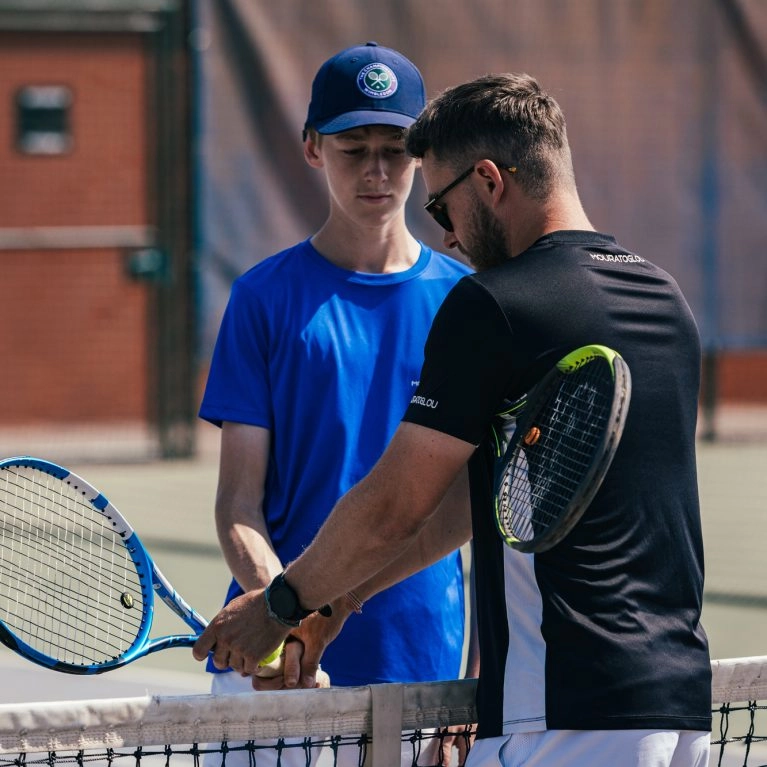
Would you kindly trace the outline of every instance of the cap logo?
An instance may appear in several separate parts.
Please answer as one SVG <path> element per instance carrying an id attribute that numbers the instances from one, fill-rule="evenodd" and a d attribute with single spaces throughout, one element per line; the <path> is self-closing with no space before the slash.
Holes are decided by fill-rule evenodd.
<path id="1" fill-rule="evenodd" d="M 387 65 L 380 63 L 371 63 L 361 69 L 357 77 L 357 84 L 361 91 L 366 95 L 373 98 L 387 98 L 393 95 L 397 91 L 398 85 L 398 81 L 394 72 Z"/>

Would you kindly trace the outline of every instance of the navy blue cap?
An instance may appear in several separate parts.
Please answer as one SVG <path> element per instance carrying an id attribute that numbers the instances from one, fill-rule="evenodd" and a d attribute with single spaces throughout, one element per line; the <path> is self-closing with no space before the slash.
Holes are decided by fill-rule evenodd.
<path id="1" fill-rule="evenodd" d="M 311 99 L 305 128 L 312 127 L 322 134 L 334 134 L 360 126 L 379 124 L 405 128 L 410 126 L 425 106 L 425 88 L 419 69 L 402 54 L 373 42 L 345 49 L 325 62 L 320 68 L 313 82 Z"/>

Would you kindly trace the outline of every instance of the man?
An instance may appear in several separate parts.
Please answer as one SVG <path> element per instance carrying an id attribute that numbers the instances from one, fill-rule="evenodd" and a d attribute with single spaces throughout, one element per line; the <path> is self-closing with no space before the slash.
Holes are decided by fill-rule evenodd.
<path id="1" fill-rule="evenodd" d="M 371 43 L 343 50 L 324 63 L 315 76 L 304 132 L 305 162 L 325 175 L 330 203 L 326 222 L 314 236 L 257 264 L 235 282 L 218 337 L 199 415 L 222 428 L 220 470 L 215 512 L 220 543 L 234 578 L 226 599 L 265 586 L 309 544 L 337 500 L 370 470 L 385 448 L 417 386 L 426 335 L 438 306 L 458 279 L 471 271 L 467 266 L 418 242 L 408 230 L 404 210 L 418 164 L 404 152 L 404 132 L 425 105 L 425 88 L 417 67 L 399 52 Z M 464 596 L 460 555 L 451 552 L 441 561 L 361 605 L 379 587 L 361 585 L 334 604 L 334 619 L 316 618 L 294 626 L 284 656 L 284 676 L 250 679 L 210 665 L 213 693 L 315 686 L 319 655 L 349 614 L 343 630 L 322 660 L 334 686 L 458 678 L 463 652 Z"/>
<path id="2" fill-rule="evenodd" d="M 408 132 L 407 150 L 420 158 L 430 197 L 426 207 L 446 231 L 444 243 L 467 254 L 479 272 L 460 281 L 444 302 L 430 332 L 418 391 L 385 453 L 368 476 L 343 497 L 310 547 L 283 574 L 301 608 L 323 605 L 392 561 L 407 546 L 436 555 L 461 541 L 461 523 L 437 524 L 447 513 L 438 502 L 467 462 L 470 469 L 481 667 L 478 694 L 479 728 L 468 764 L 693 767 L 708 765 L 711 686 L 707 639 L 700 623 L 703 565 L 694 449 L 701 348 L 694 319 L 674 280 L 660 268 L 592 228 L 578 197 L 563 116 L 557 103 L 528 75 L 490 75 L 446 91 L 431 103 Z M 574 530 L 550 551 L 528 556 L 505 546 L 493 528 L 490 423 L 505 399 L 516 399 L 554 362 L 570 350 L 593 342 L 619 350 L 632 371 L 632 400 L 621 444 L 600 490 Z M 251 592 L 214 619 L 193 651 L 201 659 L 215 643 L 214 661 L 250 670 L 285 634 L 268 615 L 264 592 Z M 360 541 L 353 553 L 344 549 L 343 540 Z M 387 521 L 371 532 L 371 521 L 383 515 Z"/>

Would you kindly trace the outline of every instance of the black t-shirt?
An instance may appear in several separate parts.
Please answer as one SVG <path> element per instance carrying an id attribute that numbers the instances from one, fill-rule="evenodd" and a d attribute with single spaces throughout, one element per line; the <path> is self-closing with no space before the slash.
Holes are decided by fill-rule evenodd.
<path id="1" fill-rule="evenodd" d="M 593 232 L 560 231 L 544 236 L 525 252 L 502 265 L 462 279 L 447 297 L 431 328 L 420 384 L 404 418 L 478 445 L 470 464 L 481 667 L 478 697 L 481 737 L 544 729 L 710 729 L 711 679 L 707 638 L 700 623 L 703 583 L 703 555 L 696 472 L 695 435 L 700 368 L 700 342 L 694 319 L 675 281 L 657 266 L 617 245 L 613 237 Z M 611 467 L 597 495 L 574 530 L 560 543 L 543 554 L 524 555 L 504 545 L 495 529 L 491 494 L 493 454 L 488 437 L 490 423 L 505 401 L 518 398 L 565 353 L 586 344 L 601 344 L 617 350 L 628 363 L 632 378 L 632 396 L 623 437 Z"/>

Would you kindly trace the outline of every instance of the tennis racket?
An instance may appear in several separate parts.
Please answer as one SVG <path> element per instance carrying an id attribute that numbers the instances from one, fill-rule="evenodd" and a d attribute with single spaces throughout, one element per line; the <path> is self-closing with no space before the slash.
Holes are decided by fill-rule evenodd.
<path id="1" fill-rule="evenodd" d="M 496 461 L 494 496 L 496 525 L 506 544 L 522 552 L 543 552 L 557 544 L 573 529 L 596 494 L 613 459 L 624 428 L 631 395 L 631 378 L 628 366 L 618 353 L 604 346 L 590 345 L 575 350 L 560 360 L 528 394 L 504 410 L 503 416 L 513 416 L 515 422 L 512 436 L 507 441 L 502 428 L 494 426 Z"/>
<path id="2" fill-rule="evenodd" d="M 75 674 L 97 674 L 116 669 L 151 653 L 174 647 L 191 647 L 208 622 L 185 602 L 163 575 L 128 522 L 101 493 L 77 475 L 49 461 L 25 456 L 0 460 L 0 641 L 32 662 L 57 671 Z M 195 632 L 150 639 L 156 595 Z M 280 660 L 280 648 L 262 663 L 273 668 Z"/>

